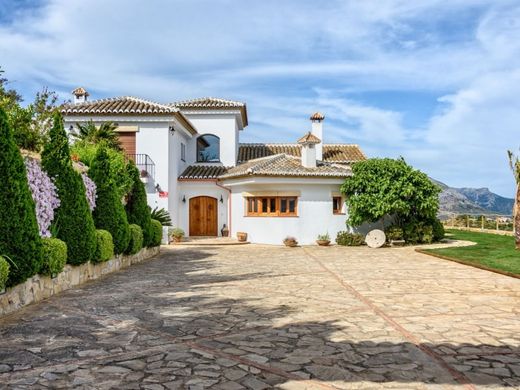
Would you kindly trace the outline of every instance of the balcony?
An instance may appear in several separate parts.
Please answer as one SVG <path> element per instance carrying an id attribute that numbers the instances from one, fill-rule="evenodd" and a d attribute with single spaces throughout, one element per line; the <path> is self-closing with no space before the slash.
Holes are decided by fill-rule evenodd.
<path id="1" fill-rule="evenodd" d="M 126 154 L 126 157 L 134 162 L 139 170 L 141 174 L 141 180 L 146 183 L 155 181 L 155 164 L 148 154 Z"/>

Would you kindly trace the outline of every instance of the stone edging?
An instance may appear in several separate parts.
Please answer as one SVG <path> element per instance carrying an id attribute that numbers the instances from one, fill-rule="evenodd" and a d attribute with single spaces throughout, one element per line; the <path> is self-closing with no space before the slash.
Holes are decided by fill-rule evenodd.
<path id="1" fill-rule="evenodd" d="M 61 292 L 82 284 L 90 280 L 94 280 L 104 275 L 115 272 L 119 270 L 148 259 L 158 254 L 160 250 L 159 246 L 151 248 L 144 248 L 134 255 L 119 255 L 105 262 L 97 263 L 90 262 L 76 266 L 67 264 L 62 272 L 52 279 L 50 276 L 35 275 L 24 282 L 13 287 L 7 289 L 5 293 L 0 296 L 0 317 L 12 313 L 29 304 L 43 300 Z"/>
<path id="2" fill-rule="evenodd" d="M 520 275 L 516 274 L 506 271 L 499 270 L 485 266 L 480 264 L 451 257 L 430 252 L 426 250 L 417 248 L 414 250 L 419 253 L 446 260 L 469 266 L 487 271 L 496 273 L 502 275 L 520 279 Z"/>

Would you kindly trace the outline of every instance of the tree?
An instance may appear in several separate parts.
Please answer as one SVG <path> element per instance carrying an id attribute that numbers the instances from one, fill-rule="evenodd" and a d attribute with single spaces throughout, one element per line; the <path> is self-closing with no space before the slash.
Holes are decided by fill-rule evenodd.
<path id="1" fill-rule="evenodd" d="M 516 184 L 516 193 L 514 206 L 513 211 L 514 224 L 515 240 L 516 249 L 520 249 L 520 157 L 514 155 L 512 151 L 508 151 L 510 166 L 513 172 Z"/>
<path id="2" fill-rule="evenodd" d="M 98 128 L 91 119 L 84 124 L 77 123 L 78 133 L 74 135 L 74 137 L 88 143 L 97 144 L 103 141 L 109 147 L 118 151 L 122 150 L 118 135 L 116 131 L 118 126 L 111 121 L 103 122 Z"/>
<path id="3" fill-rule="evenodd" d="M 53 223 L 54 231 L 58 231 L 56 236 L 67 244 L 68 252 L 68 262 L 72 264 L 80 264 L 91 260 L 95 252 L 96 240 L 94 223 L 86 197 L 86 190 L 80 174 L 74 170 L 70 155 L 68 139 L 63 126 L 63 120 L 60 113 L 56 112 L 54 116 L 54 124 L 49 133 L 49 142 L 45 145 L 42 155 L 42 167 L 55 182 L 60 200 L 60 205 L 55 214 L 55 219 Z"/>
<path id="4" fill-rule="evenodd" d="M 114 253 L 121 254 L 127 249 L 130 239 L 130 230 L 129 225 L 123 204 L 118 190 L 112 177 L 109 156 L 105 147 L 100 147 L 96 154 L 89 170 L 89 175 L 97 186 L 97 194 L 96 207 L 93 213 L 94 221 L 97 229 L 101 229 L 106 230 L 111 233 L 114 245 Z"/>
<path id="5" fill-rule="evenodd" d="M 7 122 L 7 116 L 4 110 L 0 107 L 0 246 L 0 255 L 11 262 L 10 272 L 7 285 L 11 286 L 22 282 L 33 275 L 38 271 L 42 261 L 42 246 L 35 211 L 35 205 L 28 185 L 26 169 L 21 155 L 14 141 L 12 132 Z"/>
<path id="6" fill-rule="evenodd" d="M 57 105 L 58 97 L 56 93 L 46 88 L 37 93 L 34 102 L 25 107 L 21 107 L 22 97 L 13 89 L 7 89 L 8 80 L 1 76 L 3 72 L 0 68 L 0 102 L 0 106 L 5 109 L 10 126 L 13 132 L 16 144 L 21 148 L 38 152 L 40 151 L 46 141 L 49 131 L 52 126 L 52 119 L 54 114 L 57 110 Z"/>
<path id="7" fill-rule="evenodd" d="M 140 174 L 139 170 L 133 162 L 129 162 L 127 166 L 128 174 L 133 182 L 132 188 L 128 194 L 126 207 L 125 207 L 127 215 L 128 221 L 131 224 L 136 224 L 141 227 L 143 235 L 143 247 L 147 247 L 151 245 L 153 236 L 153 232 L 151 222 L 151 213 L 147 203 L 147 197 L 145 188 L 143 183 L 140 179 Z"/>
<path id="8" fill-rule="evenodd" d="M 349 213 L 348 223 L 354 226 L 358 226 L 365 222 L 376 222 L 388 216 L 393 216 L 397 225 L 401 227 L 412 221 L 418 222 L 435 220 L 439 206 L 438 196 L 440 192 L 440 188 L 433 184 L 427 175 L 411 167 L 402 159 L 379 159 L 375 158 L 353 164 L 353 177 L 347 178 L 341 189 L 346 197 Z"/>

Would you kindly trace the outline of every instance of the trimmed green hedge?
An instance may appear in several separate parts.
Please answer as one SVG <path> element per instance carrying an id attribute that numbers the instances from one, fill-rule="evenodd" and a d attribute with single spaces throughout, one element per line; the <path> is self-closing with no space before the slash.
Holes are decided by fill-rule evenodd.
<path id="1" fill-rule="evenodd" d="M 112 236 L 107 230 L 97 229 L 95 235 L 96 233 L 96 243 L 97 241 L 95 255 L 92 262 L 104 262 L 110 260 L 114 255 L 114 246 Z"/>
<path id="2" fill-rule="evenodd" d="M 15 143 L 12 131 L 8 124 L 4 110 L 0 107 L 0 254 L 9 258 L 12 263 L 6 286 L 12 286 L 25 281 L 28 278 L 36 274 L 40 267 L 42 259 L 41 239 L 36 217 L 35 206 L 28 183 L 26 168 L 18 148 Z"/>
<path id="3" fill-rule="evenodd" d="M 0 256 L 0 291 L 2 291 L 6 286 L 9 274 L 10 266 L 6 259 Z"/>
<path id="4" fill-rule="evenodd" d="M 147 201 L 146 191 L 143 183 L 140 178 L 140 174 L 139 170 L 131 160 L 127 166 L 128 175 L 132 180 L 133 184 L 127 198 L 127 203 L 125 207 L 126 212 L 129 223 L 138 225 L 141 227 L 143 236 L 143 242 L 142 246 L 149 246 L 152 241 L 153 233 L 151 226 L 151 213 Z"/>
<path id="5" fill-rule="evenodd" d="M 338 245 L 347 246 L 358 246 L 363 245 L 364 241 L 364 237 L 362 234 L 354 233 L 350 233 L 345 231 L 341 231 L 337 233 L 336 242 Z"/>
<path id="6" fill-rule="evenodd" d="M 107 151 L 105 147 L 100 147 L 95 156 L 89 171 L 89 175 L 97 186 L 97 192 L 96 207 L 93 212 L 94 221 L 97 229 L 103 229 L 109 231 L 112 236 L 115 254 L 121 254 L 127 249 L 130 239 L 130 230 L 125 210 L 118 190 L 112 178 L 110 160 Z"/>
<path id="7" fill-rule="evenodd" d="M 56 237 L 66 242 L 68 253 L 68 262 L 75 265 L 85 263 L 92 259 L 95 251 L 96 241 L 94 224 L 87 200 L 85 187 L 80 174 L 74 170 L 69 150 L 69 142 L 63 126 L 63 120 L 60 114 L 56 113 L 54 117 L 54 124 L 49 133 L 50 141 L 45 146 L 42 156 L 42 167 L 55 182 L 60 200 L 60 205 L 55 214 L 55 219 L 53 223 L 53 230 L 57 232 Z"/>
<path id="8" fill-rule="evenodd" d="M 162 226 L 160 222 L 152 219 L 152 223 L 153 235 L 151 245 L 150 244 L 151 247 L 160 246 L 162 238 Z"/>
<path id="9" fill-rule="evenodd" d="M 45 275 L 52 276 L 62 272 L 67 260 L 67 248 L 66 243 L 59 239 L 55 238 L 43 238 L 42 241 L 43 257 L 43 261 L 42 265 L 40 269 L 40 274 Z"/>
<path id="10" fill-rule="evenodd" d="M 129 245 L 125 252 L 127 254 L 136 254 L 143 246 L 143 231 L 139 225 L 135 224 L 130 224 L 130 240 Z"/>

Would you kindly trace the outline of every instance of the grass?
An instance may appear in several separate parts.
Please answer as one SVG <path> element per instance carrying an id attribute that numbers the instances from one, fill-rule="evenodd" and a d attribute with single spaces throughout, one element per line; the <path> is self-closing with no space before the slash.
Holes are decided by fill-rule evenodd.
<path id="1" fill-rule="evenodd" d="M 515 249 L 514 237 L 483 233 L 454 230 L 446 230 L 450 234 L 449 238 L 453 239 L 470 241 L 478 243 L 475 245 L 466 247 L 435 249 L 424 249 L 423 252 L 439 255 L 451 259 L 480 267 L 520 276 L 520 250 Z"/>

